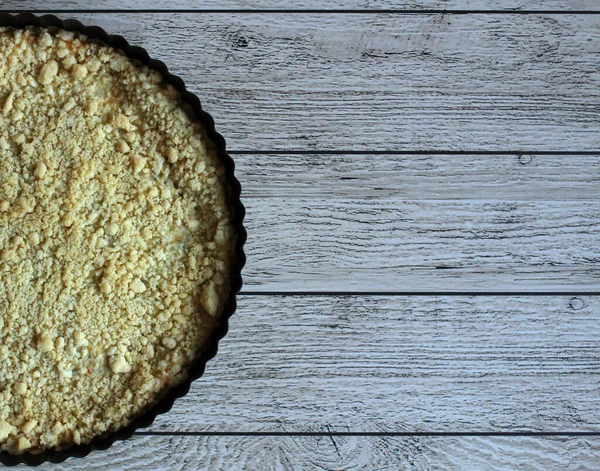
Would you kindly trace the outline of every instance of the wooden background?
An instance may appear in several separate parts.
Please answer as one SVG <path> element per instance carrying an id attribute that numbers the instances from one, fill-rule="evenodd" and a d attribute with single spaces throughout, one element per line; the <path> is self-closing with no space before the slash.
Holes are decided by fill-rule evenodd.
<path id="1" fill-rule="evenodd" d="M 212 114 L 237 163 L 248 213 L 248 264 L 244 274 L 245 285 L 229 333 L 205 375 L 171 411 L 131 439 L 83 459 L 42 466 L 42 470 L 200 469 L 221 470 L 594 470 L 600 468 L 600 200 L 600 4 L 595 0 L 364 0 L 336 1 L 214 0 L 207 1 L 103 0 L 91 4 L 82 0 L 27 2 L 3 1 L 3 9 L 51 12 L 100 26 L 142 46 L 180 75 Z"/>

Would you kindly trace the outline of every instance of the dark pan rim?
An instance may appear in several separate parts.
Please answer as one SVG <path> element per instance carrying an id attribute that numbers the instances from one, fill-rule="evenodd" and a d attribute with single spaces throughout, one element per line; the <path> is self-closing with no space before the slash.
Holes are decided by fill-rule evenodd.
<path id="1" fill-rule="evenodd" d="M 135 419 L 130 425 L 115 432 L 107 433 L 94 438 L 88 445 L 74 445 L 62 450 L 49 449 L 37 454 L 29 453 L 14 455 L 7 452 L 0 452 L 0 463 L 10 466 L 21 464 L 37 466 L 45 462 L 60 463 L 71 457 L 84 457 L 96 450 L 107 450 L 115 441 L 129 439 L 137 429 L 150 426 L 158 415 L 169 411 L 177 399 L 187 394 L 193 381 L 201 377 L 205 370 L 206 363 L 216 355 L 219 341 L 225 336 L 228 330 L 228 320 L 236 309 L 236 295 L 242 287 L 242 278 L 241 273 L 246 261 L 243 247 L 247 237 L 243 224 L 245 209 L 240 199 L 241 185 L 234 175 L 234 162 L 227 153 L 224 138 L 215 131 L 213 118 L 202 109 L 199 99 L 187 90 L 182 79 L 170 73 L 163 62 L 152 59 L 143 48 L 130 45 L 124 37 L 117 35 L 110 35 L 98 26 L 85 26 L 77 20 L 69 19 L 64 21 L 53 15 L 36 16 L 27 12 L 15 15 L 0 12 L 0 27 L 12 27 L 20 29 L 30 26 L 47 28 L 54 27 L 69 31 L 79 32 L 91 39 L 99 40 L 109 46 L 122 51 L 129 57 L 161 73 L 166 83 L 173 85 L 180 92 L 182 101 L 190 106 L 196 119 L 205 126 L 208 136 L 215 144 L 218 157 L 226 168 L 226 180 L 230 188 L 229 203 L 234 212 L 232 220 L 237 236 L 235 251 L 235 259 L 230 278 L 230 294 L 216 329 L 209 339 L 202 353 L 189 369 L 189 378 L 179 385 L 168 390 L 160 401 L 141 416 Z"/>

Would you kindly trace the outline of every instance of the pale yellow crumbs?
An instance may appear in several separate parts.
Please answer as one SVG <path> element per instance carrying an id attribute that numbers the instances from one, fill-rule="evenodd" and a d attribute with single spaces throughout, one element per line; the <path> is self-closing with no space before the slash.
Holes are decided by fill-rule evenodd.
<path id="1" fill-rule="evenodd" d="M 235 239 L 224 168 L 202 126 L 189 117 L 175 88 L 164 83 L 160 74 L 134 62 L 117 50 L 88 41 L 84 36 L 58 30 L 0 28 L 0 449 L 14 454 L 88 443 L 93 437 L 125 426 L 159 400 L 167 389 L 186 379 L 188 369 L 214 329 L 228 294 Z"/>

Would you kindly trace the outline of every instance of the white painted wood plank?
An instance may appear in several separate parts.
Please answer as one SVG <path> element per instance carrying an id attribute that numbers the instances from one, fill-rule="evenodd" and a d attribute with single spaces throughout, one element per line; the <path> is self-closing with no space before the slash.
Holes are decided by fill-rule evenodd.
<path id="1" fill-rule="evenodd" d="M 248 263 L 244 273 L 246 290 L 385 291 L 422 291 L 455 290 L 513 291 L 594 290 L 599 286 L 598 254 L 600 170 L 600 156 L 505 155 L 236 155 L 237 172 L 243 187 L 243 198 L 248 210 Z"/>
<path id="2" fill-rule="evenodd" d="M 596 201 L 600 192 L 600 155 L 500 155 L 496 154 L 468 155 L 437 154 L 433 155 L 347 154 L 264 154 L 252 155 L 232 155 L 236 163 L 236 174 L 242 183 L 244 198 L 259 199 L 288 197 L 356 200 L 398 198 L 416 201 L 429 200 L 454 200 L 553 201 Z"/>
<path id="3" fill-rule="evenodd" d="M 344 0 L 334 0 L 330 1 L 318 0 L 227 0 L 175 0 L 170 2 L 168 6 L 169 10 L 184 9 L 320 9 L 330 10 L 341 9 L 347 10 L 358 9 L 374 10 L 378 9 L 411 10 L 426 10 L 430 9 L 453 10 L 495 10 L 508 11 L 523 10 L 598 11 L 598 4 L 593 0 L 572 0 L 568 2 L 561 0 L 538 0 L 534 2 L 528 2 L 524 0 Z M 88 9 L 92 6 L 85 0 L 29 0 L 25 1 L 7 0 L 3 4 L 4 9 Z M 93 3 L 93 9 L 138 9 L 165 8 L 165 3 L 157 0 L 129 0 L 125 3 L 114 0 L 99 0 Z"/>
<path id="4" fill-rule="evenodd" d="M 600 409 L 598 405 L 598 384 L 600 380 L 600 324 L 598 320 L 600 297 L 524 296 L 433 297 L 297 296 L 240 296 L 238 312 L 231 318 L 229 335 L 222 341 L 217 357 L 209 363 L 205 376 L 193 384 L 190 394 L 178 400 L 170 412 L 159 417 L 149 430 L 162 431 L 278 432 L 335 431 L 374 432 L 557 431 L 600 431 Z"/>
<path id="5" fill-rule="evenodd" d="M 597 150 L 600 146 L 598 109 L 600 102 L 596 52 L 600 43 L 600 15 L 520 15 L 266 14 L 118 14 L 68 14 L 88 24 L 96 24 L 146 47 L 152 56 L 163 60 L 198 94 L 232 149 L 261 150 L 270 149 L 471 150 Z"/>
<path id="6" fill-rule="evenodd" d="M 596 290 L 600 282 L 598 266 L 598 234 L 600 230 L 600 202 L 582 201 L 458 201 L 434 200 L 416 201 L 399 198 L 353 199 L 300 198 L 283 194 L 279 199 L 246 199 L 248 239 L 245 249 L 249 259 L 244 272 L 245 289 L 255 291 L 349 291 L 543 291 Z"/>
<path id="7" fill-rule="evenodd" d="M 256 470 L 267 471 L 302 470 L 319 471 L 344 470 L 350 471 L 367 470 L 387 471 L 408 470 L 452 470 L 463 469 L 525 471 L 554 469 L 579 471 L 596 469 L 600 454 L 600 439 L 596 438 L 476 437 L 334 437 L 192 437 L 137 437 L 116 445 L 107 451 L 95 453 L 84 459 L 71 460 L 59 465 L 46 464 L 38 468 L 42 471 L 79 470 L 89 471 L 110 469 L 116 471 L 135 469 L 156 470 L 186 470 L 193 469 L 245 471 Z"/>

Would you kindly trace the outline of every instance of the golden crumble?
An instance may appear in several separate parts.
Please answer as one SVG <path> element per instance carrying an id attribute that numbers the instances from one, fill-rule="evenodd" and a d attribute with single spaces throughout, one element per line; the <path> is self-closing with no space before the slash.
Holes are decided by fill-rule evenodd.
<path id="1" fill-rule="evenodd" d="M 88 41 L 83 35 L 57 30 L 0 28 L 0 279 L 0 449 L 16 453 L 81 444 L 106 431 L 114 431 L 126 425 L 161 398 L 167 388 L 181 382 L 215 326 L 227 295 L 235 238 L 228 204 L 224 170 L 202 126 L 190 118 L 175 88 L 164 83 L 159 73 L 134 63 L 119 51 Z"/>

